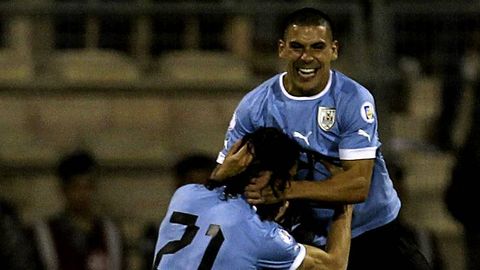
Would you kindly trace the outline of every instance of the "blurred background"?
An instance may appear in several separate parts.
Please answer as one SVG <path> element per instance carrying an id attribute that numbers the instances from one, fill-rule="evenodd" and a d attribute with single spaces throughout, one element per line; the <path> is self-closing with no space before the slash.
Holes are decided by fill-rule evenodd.
<path id="1" fill-rule="evenodd" d="M 146 224 L 159 222 L 176 187 L 174 166 L 179 159 L 191 153 L 204 153 L 214 159 L 222 147 L 224 135 L 234 109 L 242 96 L 258 83 L 284 69 L 277 57 L 278 28 L 282 17 L 296 8 L 310 6 L 322 9 L 333 18 L 340 51 L 335 67 L 368 87 L 375 96 L 380 125 L 380 137 L 387 162 L 401 171 L 405 190 L 403 215 L 410 224 L 433 232 L 438 238 L 446 269 L 464 269 L 462 228 L 446 210 L 443 197 L 456 156 L 456 150 L 464 142 L 474 104 L 471 82 L 478 78 L 479 60 L 477 46 L 480 21 L 480 1 L 397 1 L 393 0 L 293 1 L 213 0 L 209 1 L 113 0 L 1 0 L 0 9 L 0 196 L 16 205 L 22 222 L 27 226 L 60 210 L 64 204 L 55 175 L 55 167 L 60 157 L 70 151 L 80 148 L 93 152 L 99 160 L 100 172 L 97 204 L 118 221 L 127 239 L 128 253 L 128 269 L 140 269 L 142 253 L 139 246 Z M 447 90 L 446 81 L 462 80 L 455 91 L 457 97 L 444 106 L 442 98 Z M 443 113 L 454 119 L 449 123 L 441 121 Z M 438 138 L 448 133 L 452 136 L 446 141 Z M 459 66 L 450 73 L 450 66 Z"/>

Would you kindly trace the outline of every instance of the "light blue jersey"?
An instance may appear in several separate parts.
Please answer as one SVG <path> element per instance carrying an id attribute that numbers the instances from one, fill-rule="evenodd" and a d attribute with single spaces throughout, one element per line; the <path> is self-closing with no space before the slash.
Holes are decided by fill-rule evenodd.
<path id="1" fill-rule="evenodd" d="M 369 195 L 366 201 L 355 205 L 352 224 L 352 238 L 365 232 L 386 224 L 397 217 L 401 204 L 387 171 L 385 163 L 379 148 L 381 144 L 378 137 L 374 99 L 367 89 L 338 71 L 332 70 L 326 87 L 318 95 L 307 97 L 298 97 L 290 95 L 283 86 L 283 80 L 285 73 L 274 76 L 246 95 L 235 110 L 227 132 L 223 150 L 219 154 L 217 162 L 222 163 L 229 148 L 246 134 L 252 132 L 260 127 L 277 127 L 294 139 L 306 150 L 336 161 L 345 160 L 375 159 L 374 168 Z M 314 218 L 320 227 L 326 227 L 333 214 L 333 210 L 314 208 Z M 322 181 L 330 176 L 328 170 L 320 163 L 316 162 L 312 177 L 317 181 Z M 316 235 L 315 244 L 323 246 L 326 242 L 326 235 Z M 298 174 L 300 179 L 308 179 L 306 169 L 301 169 Z M 308 163 L 307 153 L 300 156 L 303 162 Z"/>
<path id="2" fill-rule="evenodd" d="M 261 221 L 253 208 L 241 197 L 229 197 L 227 201 L 223 197 L 224 188 L 208 189 L 203 185 L 191 184 L 180 187 L 173 196 L 165 217 L 161 224 L 155 250 L 155 261 L 156 269 L 180 270 L 205 269 L 236 269 L 240 270 L 253 269 L 296 269 L 302 263 L 305 256 L 305 247 L 295 241 L 289 233 L 281 228 L 277 223 L 269 221 Z"/>

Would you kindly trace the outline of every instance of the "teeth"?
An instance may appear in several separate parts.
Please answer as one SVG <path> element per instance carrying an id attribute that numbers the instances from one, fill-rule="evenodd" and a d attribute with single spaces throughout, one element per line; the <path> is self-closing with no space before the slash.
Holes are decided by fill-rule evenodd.
<path id="1" fill-rule="evenodd" d="M 315 69 L 311 68 L 301 68 L 298 70 L 302 73 L 306 74 L 310 74 L 315 72 Z"/>

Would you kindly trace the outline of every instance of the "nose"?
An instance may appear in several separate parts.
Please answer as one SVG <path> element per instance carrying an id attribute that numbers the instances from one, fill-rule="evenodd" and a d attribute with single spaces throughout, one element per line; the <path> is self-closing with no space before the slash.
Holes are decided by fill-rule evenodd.
<path id="1" fill-rule="evenodd" d="M 313 57 L 309 49 L 304 49 L 302 53 L 301 58 L 303 61 L 308 62 L 313 61 Z"/>

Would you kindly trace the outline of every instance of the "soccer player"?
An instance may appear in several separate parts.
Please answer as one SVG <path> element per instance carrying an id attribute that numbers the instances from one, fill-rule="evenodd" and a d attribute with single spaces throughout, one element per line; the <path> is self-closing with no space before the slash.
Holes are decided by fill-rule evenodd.
<path id="1" fill-rule="evenodd" d="M 426 260 L 415 245 L 404 238 L 396 223 L 401 203 L 389 177 L 385 162 L 380 151 L 381 145 L 377 131 L 378 127 L 374 98 L 366 88 L 344 74 L 331 68 L 331 62 L 337 59 L 339 47 L 329 17 L 321 11 L 311 8 L 302 8 L 288 15 L 283 26 L 283 32 L 278 44 L 278 56 L 287 62 L 286 71 L 275 75 L 244 96 L 235 111 L 226 134 L 225 146 L 217 158 L 217 163 L 223 163 L 227 151 L 236 140 L 262 126 L 279 128 L 302 146 L 301 163 L 297 177 L 300 181 L 293 181 L 285 190 L 286 200 L 306 201 L 311 203 L 301 209 L 309 215 L 311 220 L 304 224 L 315 235 L 311 242 L 317 246 L 325 246 L 327 228 L 334 212 L 330 209 L 320 207 L 333 203 L 355 203 L 352 225 L 352 242 L 349 269 L 429 269 Z M 263 189 L 258 185 L 250 185 L 247 190 L 248 201 L 253 204 L 270 203 L 278 201 L 269 188 Z M 342 165 L 344 171 L 332 176 L 320 160 L 329 160 Z M 212 173 L 212 178 L 219 180 L 225 177 L 216 170 Z"/>
<path id="2" fill-rule="evenodd" d="M 98 163 L 93 153 L 82 150 L 76 150 L 61 157 L 56 169 L 59 182 L 65 201 L 65 208 L 60 212 L 36 222 L 33 231 L 36 251 L 43 269 L 66 269 L 70 270 L 103 269 L 119 270 L 126 269 L 127 255 L 125 243 L 125 239 L 118 223 L 113 220 L 108 214 L 102 213 L 95 208 L 95 197 L 98 178 Z"/>
<path id="3" fill-rule="evenodd" d="M 241 172 L 235 172 L 220 185 L 214 182 L 207 184 L 188 184 L 177 189 L 171 201 L 166 215 L 160 226 L 155 252 L 153 269 L 296 269 L 346 269 L 351 232 L 351 206 L 340 206 L 336 208 L 328 238 L 328 245 L 326 251 L 297 243 L 288 232 L 274 221 L 279 219 L 287 204 L 283 199 L 274 204 L 253 207 L 247 203 L 246 198 L 242 195 L 251 178 L 261 173 L 272 174 L 270 178 L 262 178 L 264 185 L 271 186 L 273 191 L 279 194 L 283 192 L 295 172 L 299 149 L 298 144 L 279 130 L 272 128 L 260 128 L 252 133 L 246 134 L 240 142 L 233 146 L 226 159 L 226 164 L 230 158 L 234 159 L 240 156 L 252 156 L 246 161 L 249 165 Z"/>

